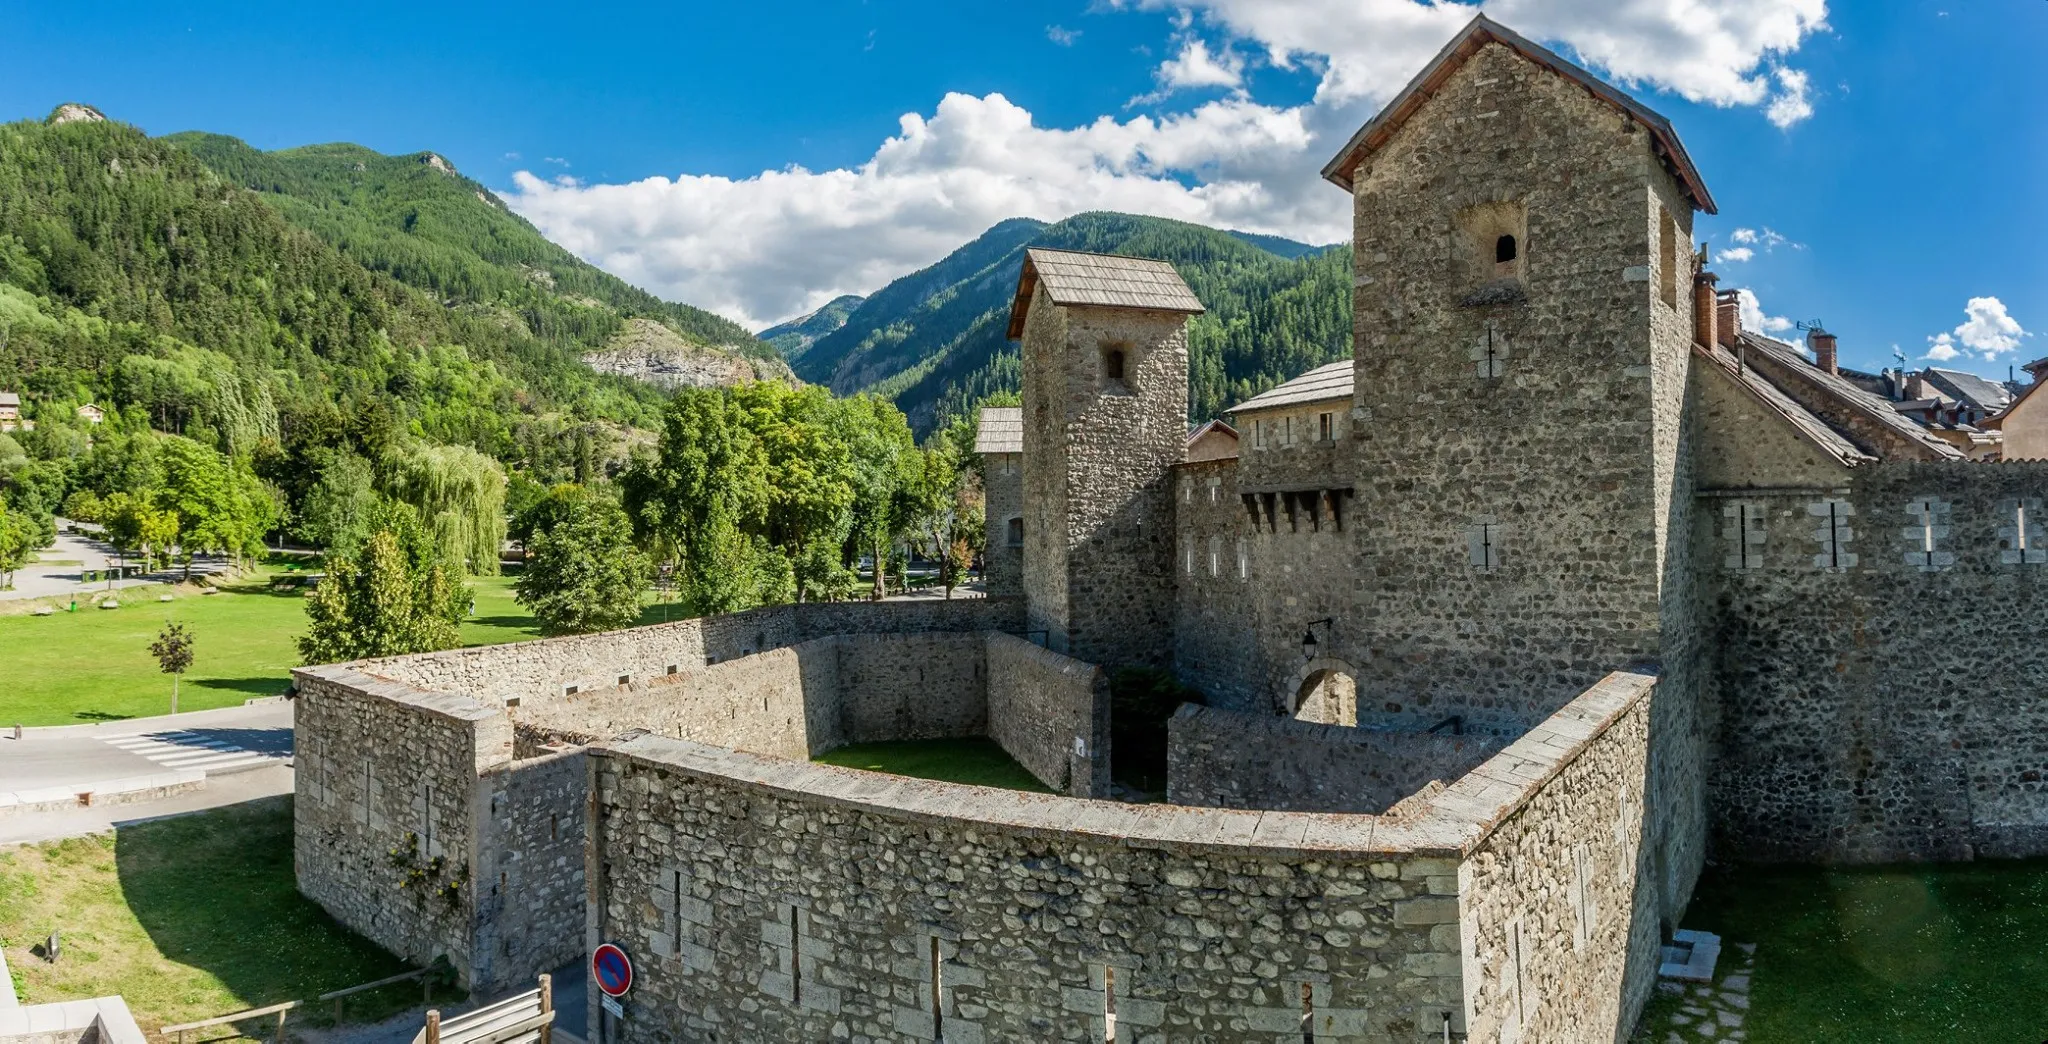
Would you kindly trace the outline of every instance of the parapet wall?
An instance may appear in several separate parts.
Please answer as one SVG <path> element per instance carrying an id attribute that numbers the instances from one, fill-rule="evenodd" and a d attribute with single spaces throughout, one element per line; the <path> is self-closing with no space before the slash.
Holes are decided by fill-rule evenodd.
<path id="1" fill-rule="evenodd" d="M 1023 604 L 1013 597 L 869 603 L 858 602 L 787 605 L 608 632 L 410 656 L 367 660 L 353 665 L 363 672 L 432 690 L 461 693 L 494 705 L 508 699 L 527 701 L 560 697 L 569 685 L 581 691 L 618 687 L 621 677 L 637 682 L 664 676 L 671 670 L 696 667 L 835 635 L 1023 630 Z"/>
<path id="2" fill-rule="evenodd" d="M 612 1024 L 616 1042 L 688 1039 L 1103 1040 L 1103 1014 L 1113 992 L 1120 1039 L 1301 1040 L 1305 1014 L 1317 1039 L 1438 1040 L 1445 1029 L 1469 1041 L 1618 1039 L 1640 1007 L 1639 960 L 1536 934 L 1522 938 L 1523 993 L 1503 990 L 1497 908 L 1517 901 L 1553 921 L 1573 895 L 1609 933 L 1588 938 L 1601 946 L 1636 919 L 1635 878 L 1619 871 L 1639 847 L 1651 677 L 1616 674 L 1402 817 L 1128 805 L 889 777 L 644 735 L 592 748 L 592 791 L 601 810 L 590 835 L 591 917 L 587 941 L 621 944 L 636 960 L 635 1016 Z M 1584 841 L 1592 857 L 1559 869 L 1560 854 L 1541 845 L 1546 830 Z M 1535 858 L 1509 877 L 1500 846 L 1521 846 Z M 1602 994 L 1624 999 L 1587 1011 L 1581 1000 Z M 1500 1010 L 1510 995 L 1518 1005 L 1512 1030 Z"/>
<path id="3" fill-rule="evenodd" d="M 529 978 L 579 956 L 586 779 L 578 753 L 549 750 L 546 745 L 649 729 L 800 759 L 844 741 L 978 733 L 986 727 L 985 628 L 1017 625 L 1022 607 L 1014 600 L 792 606 L 620 632 L 297 670 L 295 852 L 299 889 L 343 923 L 409 961 L 426 962 L 445 954 L 473 989 L 485 991 Z M 931 628 L 940 633 L 898 634 L 899 628 Z M 845 635 L 811 635 L 836 627 Z M 762 644 L 794 639 L 790 648 Z"/>
<path id="4" fill-rule="evenodd" d="M 1712 660 L 1710 706 L 1718 716 L 1717 759 L 1709 774 L 1717 851 L 1726 859 L 1872 862 L 2048 854 L 2048 594 L 2048 461 L 2000 464 L 1889 464 L 1858 467 L 1840 489 L 1719 490 L 1702 499 L 1694 553 L 1703 575 L 1707 647 Z"/>
<path id="5" fill-rule="evenodd" d="M 1505 747 L 1507 737 L 1484 735 L 1452 736 L 1321 724 L 1263 714 L 1250 714 L 1187 704 L 1169 720 L 1168 800 L 1182 805 L 1315 812 L 1382 813 L 1434 780 L 1454 780 Z"/>

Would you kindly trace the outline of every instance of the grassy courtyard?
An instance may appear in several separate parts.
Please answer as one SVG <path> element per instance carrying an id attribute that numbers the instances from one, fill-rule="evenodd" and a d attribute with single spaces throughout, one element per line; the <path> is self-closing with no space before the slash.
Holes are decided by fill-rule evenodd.
<path id="1" fill-rule="evenodd" d="M 822 763 L 933 780 L 1040 793 L 1051 792 L 993 741 L 983 738 L 899 741 L 850 745 L 833 750 L 814 759 Z"/>
<path id="2" fill-rule="evenodd" d="M 1984 863 L 1866 868 L 1768 867 L 1721 868 L 1702 881 L 1685 924 L 1721 935 L 1725 944 L 1756 943 L 1745 1030 L 1747 1044 L 1807 1044 L 1814 1041 L 1855 1041 L 1859 1044 L 1920 1044 L 1933 1041 L 2037 1043 L 2048 1035 L 2048 861 Z M 1684 1002 L 1665 996 L 1654 1003 L 1638 1039 L 1657 1042 L 1708 1039 L 1675 1024 Z"/>
<path id="3" fill-rule="evenodd" d="M 0 725 L 59 725 L 168 713 L 171 681 L 159 671 L 147 648 L 168 619 L 183 622 L 194 633 L 196 659 L 179 687 L 181 712 L 238 704 L 251 697 L 276 695 L 289 684 L 288 670 L 300 662 L 294 639 L 305 630 L 302 590 L 271 590 L 270 581 L 285 570 L 268 565 L 217 595 L 180 594 L 172 603 L 158 602 L 159 589 L 143 588 L 123 597 L 119 610 L 87 608 L 41 617 L 25 615 L 0 617 L 0 703 Z M 533 619 L 514 599 L 509 576 L 473 578 L 476 607 L 461 631 L 464 645 L 487 645 L 538 637 Z"/>
<path id="4" fill-rule="evenodd" d="M 122 828 L 113 834 L 0 849 L 0 944 L 29 1004 L 120 993 L 152 1038 L 159 1027 L 290 1000 L 310 1001 L 319 994 L 409 970 L 400 960 L 340 926 L 294 889 L 291 798 L 282 797 Z M 417 984 L 375 990 L 353 1001 L 345 1016 L 351 1021 L 379 1018 L 420 1002 Z M 332 1005 L 314 1004 L 293 1015 L 292 1024 L 332 1020 Z M 53 929 L 62 933 L 58 962 L 51 964 L 40 957 L 41 944 Z"/>

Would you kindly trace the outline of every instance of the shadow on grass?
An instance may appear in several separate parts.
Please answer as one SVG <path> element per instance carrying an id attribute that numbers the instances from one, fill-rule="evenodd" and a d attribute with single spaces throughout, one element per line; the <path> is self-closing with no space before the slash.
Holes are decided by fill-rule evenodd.
<path id="1" fill-rule="evenodd" d="M 479 616 L 467 618 L 466 623 L 488 627 L 524 630 L 532 630 L 538 633 L 536 621 L 531 615 L 496 615 L 494 616 Z"/>
<path id="2" fill-rule="evenodd" d="M 288 675 L 245 678 L 211 678 L 190 680 L 186 684 L 209 689 L 240 691 L 256 696 L 272 696 L 283 692 L 291 684 Z"/>
<path id="3" fill-rule="evenodd" d="M 341 925 L 295 889 L 292 797 L 285 796 L 242 803 L 202 813 L 118 826 L 115 841 L 115 860 L 122 897 L 152 944 L 167 960 L 205 971 L 250 1008 L 292 1000 L 311 1001 L 320 994 L 407 971 L 408 964 Z M 352 1000 L 347 1017 L 352 1021 L 381 1018 L 418 1001 L 418 985 L 375 992 Z M 310 1005 L 302 1013 L 316 1023 L 332 1018 L 328 1005 Z M 396 881 L 364 880 L 362 888 L 396 887 Z"/>
<path id="4" fill-rule="evenodd" d="M 121 714 L 92 710 L 74 712 L 73 717 L 83 721 L 113 721 L 130 719 L 134 715 Z"/>

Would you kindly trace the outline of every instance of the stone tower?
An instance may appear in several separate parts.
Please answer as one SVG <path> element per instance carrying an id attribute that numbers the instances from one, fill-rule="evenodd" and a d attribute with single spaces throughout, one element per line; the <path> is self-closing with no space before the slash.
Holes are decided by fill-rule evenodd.
<path id="1" fill-rule="evenodd" d="M 1104 665 L 1168 665 L 1174 606 L 1172 467 L 1182 459 L 1187 431 L 1187 318 L 1203 307 L 1169 264 L 1160 261 L 1032 248 L 1023 265 L 1009 325 L 1009 338 L 1023 340 L 1023 582 L 1030 628 L 1044 631 L 1049 648 Z"/>
<path id="2" fill-rule="evenodd" d="M 1608 671 L 1636 662 L 1661 669 L 1650 814 L 1667 836 L 1652 843 L 1650 874 L 1671 902 L 1689 892 L 1703 849 L 1696 629 L 1688 554 L 1692 482 L 1685 413 L 1697 265 L 1690 241 L 1694 214 L 1715 205 L 1669 123 L 1614 88 L 1487 18 L 1479 17 L 1324 169 L 1325 177 L 1353 194 L 1355 259 L 1354 406 L 1360 507 L 1372 517 L 1358 553 L 1368 595 L 1359 608 L 1371 646 L 1358 678 L 1360 704 L 1514 727 L 1541 719 Z"/>

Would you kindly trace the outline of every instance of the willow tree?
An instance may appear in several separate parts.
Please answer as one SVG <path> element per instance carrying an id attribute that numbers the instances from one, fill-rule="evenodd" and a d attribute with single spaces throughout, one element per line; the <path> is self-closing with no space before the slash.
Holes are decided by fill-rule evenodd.
<path id="1" fill-rule="evenodd" d="M 392 453 L 385 463 L 385 494 L 414 508 L 449 564 L 472 575 L 494 575 L 499 572 L 499 556 L 508 531 L 505 510 L 506 477 L 498 462 L 470 447 L 411 444 Z"/>

